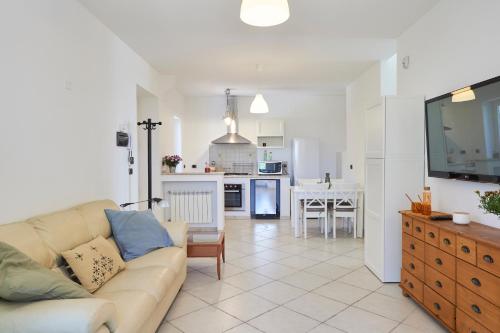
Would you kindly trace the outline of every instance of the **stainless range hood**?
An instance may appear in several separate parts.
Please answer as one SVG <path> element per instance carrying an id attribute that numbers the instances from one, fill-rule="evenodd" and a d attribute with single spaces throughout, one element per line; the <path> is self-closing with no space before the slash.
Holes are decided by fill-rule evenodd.
<path id="1" fill-rule="evenodd" d="M 251 144 L 251 141 L 238 134 L 238 117 L 237 102 L 235 97 L 230 98 L 230 91 L 228 88 L 226 91 L 226 114 L 230 114 L 234 122 L 234 124 L 227 126 L 227 134 L 224 135 L 212 141 L 212 144 Z"/>

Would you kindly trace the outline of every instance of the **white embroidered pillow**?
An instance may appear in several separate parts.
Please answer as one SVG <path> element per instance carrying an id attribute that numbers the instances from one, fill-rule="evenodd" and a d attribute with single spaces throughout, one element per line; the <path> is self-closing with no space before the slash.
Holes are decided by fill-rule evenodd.
<path id="1" fill-rule="evenodd" d="M 85 244 L 83 244 L 71 250 L 63 252 L 62 255 L 67 262 L 69 266 L 84 288 L 86 288 L 89 292 L 93 292 L 99 288 L 119 272 L 125 268 L 125 264 L 120 255 L 112 246 L 112 245 L 101 236 L 98 236 L 97 238 Z"/>

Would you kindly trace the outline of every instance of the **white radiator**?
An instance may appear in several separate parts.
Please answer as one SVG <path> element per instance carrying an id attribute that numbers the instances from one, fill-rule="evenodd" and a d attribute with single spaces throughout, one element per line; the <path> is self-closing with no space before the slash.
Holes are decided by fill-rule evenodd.
<path id="1" fill-rule="evenodd" d="M 175 192 L 169 192 L 170 196 L 171 221 L 182 221 L 191 224 L 209 224 L 213 222 L 212 203 L 212 192 L 203 192 L 193 191 L 189 192 L 185 191 L 179 191 Z"/>

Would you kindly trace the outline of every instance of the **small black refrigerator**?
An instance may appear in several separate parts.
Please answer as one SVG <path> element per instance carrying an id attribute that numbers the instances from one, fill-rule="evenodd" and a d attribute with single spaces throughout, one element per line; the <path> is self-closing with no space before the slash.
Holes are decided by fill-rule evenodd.
<path id="1" fill-rule="evenodd" d="M 280 219 L 280 179 L 253 179 L 250 181 L 251 189 L 251 217 L 255 219 Z"/>

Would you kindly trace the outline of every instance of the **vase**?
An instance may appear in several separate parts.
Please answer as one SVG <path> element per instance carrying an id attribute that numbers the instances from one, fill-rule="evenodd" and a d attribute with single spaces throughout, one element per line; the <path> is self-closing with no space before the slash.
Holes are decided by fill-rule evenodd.
<path id="1" fill-rule="evenodd" d="M 176 166 L 169 166 L 169 172 L 171 173 L 175 173 L 176 169 Z"/>
<path id="2" fill-rule="evenodd" d="M 493 227 L 500 228 L 500 220 L 499 216 L 496 215 L 491 213 L 486 213 L 481 216 L 481 224 L 484 224 Z"/>

